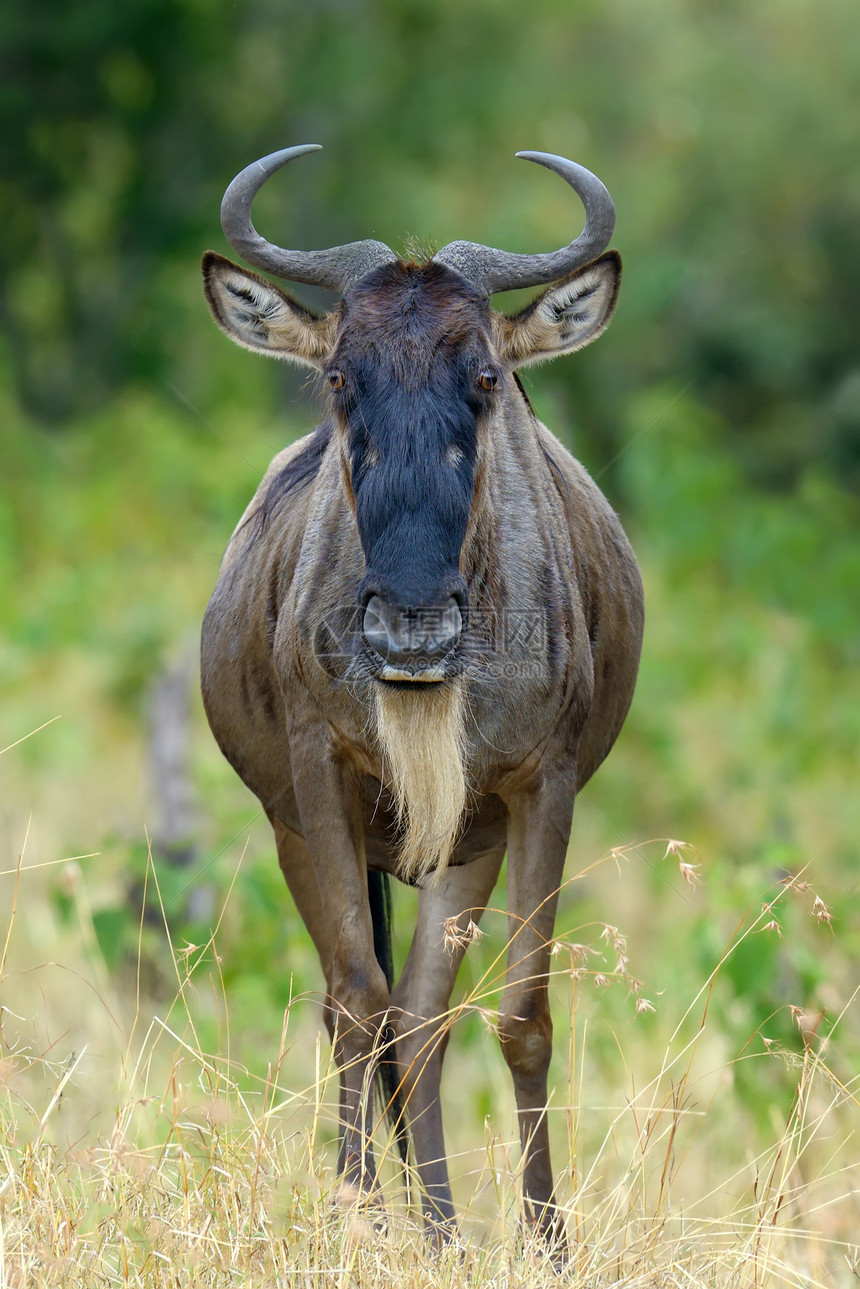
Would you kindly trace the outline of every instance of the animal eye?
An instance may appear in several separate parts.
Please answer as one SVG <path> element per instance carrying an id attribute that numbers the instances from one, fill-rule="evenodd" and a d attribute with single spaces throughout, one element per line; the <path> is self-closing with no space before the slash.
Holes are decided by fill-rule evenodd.
<path id="1" fill-rule="evenodd" d="M 328 376 L 328 381 L 331 389 L 335 391 L 342 389 L 345 384 L 345 374 L 341 371 L 332 371 Z"/>
<path id="2" fill-rule="evenodd" d="M 496 373 L 488 368 L 480 372 L 478 379 L 478 384 L 481 389 L 488 392 L 494 389 L 498 381 L 498 377 Z"/>

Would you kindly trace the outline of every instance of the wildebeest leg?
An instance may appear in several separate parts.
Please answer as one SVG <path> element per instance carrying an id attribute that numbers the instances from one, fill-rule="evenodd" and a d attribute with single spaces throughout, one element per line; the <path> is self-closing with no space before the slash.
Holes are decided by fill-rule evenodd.
<path id="1" fill-rule="evenodd" d="M 397 1054 L 404 1099 L 409 1116 L 416 1167 L 423 1190 L 422 1203 L 426 1226 L 439 1243 L 457 1233 L 445 1152 L 439 1090 L 443 1057 L 449 1035 L 447 1008 L 467 942 L 463 937 L 471 921 L 478 922 L 495 884 L 504 852 L 504 845 L 460 867 L 449 868 L 441 886 L 419 892 L 417 925 L 403 973 L 391 997 L 398 1035 Z M 449 928 L 451 933 L 445 945 L 445 923 Z M 448 920 L 457 918 L 455 927 Z"/>
<path id="2" fill-rule="evenodd" d="M 513 1077 L 524 1163 L 523 1180 L 525 1215 L 555 1247 L 557 1256 L 564 1257 L 564 1226 L 555 1204 L 547 1118 L 547 1078 L 552 1046 L 552 1027 L 548 1001 L 547 980 L 555 916 L 572 818 L 573 792 L 565 782 L 545 780 L 539 789 L 509 800 L 508 861 L 507 873 L 509 946 L 506 984 L 499 1012 L 499 1033 L 502 1050 Z"/>
<path id="3" fill-rule="evenodd" d="M 330 938 L 326 933 L 325 915 L 316 876 L 307 846 L 303 839 L 275 817 L 270 815 L 275 837 L 280 867 L 300 916 L 315 945 L 326 980 L 326 997 L 323 1013 L 330 1040 L 334 1043 L 335 1033 L 334 1018 L 330 1002 L 331 992 L 332 958 Z M 339 1173 L 343 1173 L 345 1168 L 343 1127 L 344 1121 L 343 1086 L 341 1081 Z"/>
<path id="4" fill-rule="evenodd" d="M 310 736 L 313 752 L 301 747 L 293 763 L 295 795 L 306 843 L 305 848 L 309 869 L 287 880 L 298 894 L 299 909 L 316 944 L 326 972 L 330 1020 L 335 1060 L 340 1072 L 341 1140 L 340 1164 L 344 1180 L 362 1192 L 373 1191 L 377 1182 L 371 1142 L 373 1074 L 377 1059 L 377 1032 L 389 1005 L 388 985 L 374 952 L 359 795 L 351 770 L 320 751 L 327 746 L 326 732 Z"/>

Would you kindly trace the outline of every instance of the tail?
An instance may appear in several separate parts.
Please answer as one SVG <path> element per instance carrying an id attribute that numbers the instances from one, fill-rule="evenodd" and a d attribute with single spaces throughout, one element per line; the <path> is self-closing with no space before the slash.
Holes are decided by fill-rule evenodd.
<path id="1" fill-rule="evenodd" d="M 368 872 L 368 895 L 372 921 L 374 952 L 377 960 L 384 973 L 389 989 L 393 989 L 394 975 L 392 939 L 393 907 L 389 874 L 385 873 Z M 394 1038 L 393 1028 L 387 1024 L 382 1036 L 385 1042 L 385 1050 L 377 1069 L 380 1094 L 387 1109 L 394 1132 L 399 1154 L 404 1165 L 408 1164 L 409 1139 L 398 1068 L 391 1049 Z"/>

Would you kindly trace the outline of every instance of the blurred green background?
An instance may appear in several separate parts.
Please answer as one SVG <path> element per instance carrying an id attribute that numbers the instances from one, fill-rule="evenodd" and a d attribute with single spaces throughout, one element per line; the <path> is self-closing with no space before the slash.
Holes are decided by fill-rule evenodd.
<path id="1" fill-rule="evenodd" d="M 199 284 L 201 251 L 225 248 L 217 215 L 224 186 L 249 160 L 286 145 L 314 141 L 326 147 L 272 180 L 254 208 L 257 226 L 280 244 L 313 247 L 375 235 L 398 249 L 466 238 L 518 250 L 554 249 L 579 232 L 581 210 L 559 179 L 512 159 L 520 148 L 562 153 L 596 170 L 614 194 L 625 273 L 619 310 L 609 333 L 589 351 L 526 375 L 537 411 L 587 465 L 621 514 L 643 564 L 650 620 L 637 699 L 619 746 L 577 810 L 570 874 L 629 842 L 682 837 L 703 857 L 705 889 L 687 891 L 664 844 L 645 845 L 574 884 L 563 902 L 558 929 L 585 940 L 608 918 L 628 934 L 633 969 L 659 1008 L 640 1022 L 664 1042 L 746 914 L 755 915 L 781 877 L 802 872 L 833 910 L 833 932 L 799 902 L 781 913 L 785 940 L 756 931 L 728 963 L 712 1006 L 722 1025 L 714 1069 L 763 1035 L 798 1046 L 787 1005 L 820 1010 L 855 1038 L 858 864 L 860 360 L 856 325 L 860 280 L 860 150 L 857 139 L 860 26 L 855 0 L 531 0 L 315 0 L 127 0 L 82 0 L 46 16 L 33 4 L 0 11 L 0 377 L 0 553 L 4 746 L 54 721 L 3 756 L 1 905 L 10 908 L 17 853 L 31 866 L 98 850 L 81 867 L 98 948 L 112 972 L 136 955 L 139 894 L 158 808 L 149 767 L 154 683 L 192 652 L 222 548 L 274 451 L 314 423 L 314 395 L 301 374 L 233 349 L 209 322 Z M 212 743 L 194 698 L 187 765 L 191 803 L 186 867 L 160 869 L 175 942 L 204 943 L 239 868 L 217 944 L 247 1061 L 261 1065 L 275 1049 L 289 992 L 320 987 L 312 954 L 281 885 L 267 827 Z M 26 887 L 15 942 L 22 971 L 72 949 L 78 869 L 59 864 Z M 737 1066 L 741 1099 L 755 1118 L 783 1067 L 746 1079 Z M 598 992 L 590 1010 L 598 1037 L 633 1011 Z M 149 987 L 157 997 L 164 967 L 154 924 Z M 484 1084 L 464 1107 L 474 1117 L 490 1109 Z M 611 1071 L 614 1045 L 596 1038 L 595 1059 Z M 402 955 L 411 897 L 399 898 Z"/>

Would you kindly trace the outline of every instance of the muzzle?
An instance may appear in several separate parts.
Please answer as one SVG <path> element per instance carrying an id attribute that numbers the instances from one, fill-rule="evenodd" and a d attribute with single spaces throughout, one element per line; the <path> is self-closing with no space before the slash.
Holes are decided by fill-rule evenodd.
<path id="1" fill-rule="evenodd" d="M 374 593 L 365 607 L 362 624 L 364 638 L 371 651 L 381 662 L 380 680 L 437 683 L 447 678 L 444 663 L 458 645 L 463 629 L 463 619 L 459 604 L 452 595 L 442 606 L 405 610 L 387 602 Z"/>

